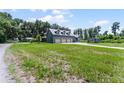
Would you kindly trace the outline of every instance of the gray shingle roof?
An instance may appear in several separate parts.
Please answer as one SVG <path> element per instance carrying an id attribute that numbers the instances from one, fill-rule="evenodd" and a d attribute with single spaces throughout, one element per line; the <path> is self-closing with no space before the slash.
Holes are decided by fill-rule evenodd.
<path id="1" fill-rule="evenodd" d="M 53 35 L 62 36 L 71 36 L 78 37 L 70 32 L 72 31 L 61 30 L 53 29 L 49 29 L 50 31 Z"/>

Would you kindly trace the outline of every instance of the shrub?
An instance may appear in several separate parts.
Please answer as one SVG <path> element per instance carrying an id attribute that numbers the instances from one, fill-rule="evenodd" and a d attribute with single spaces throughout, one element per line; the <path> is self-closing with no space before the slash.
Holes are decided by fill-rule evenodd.
<path id="1" fill-rule="evenodd" d="M 42 38 L 40 34 L 39 33 L 36 37 L 36 40 L 39 42 L 43 41 L 42 40 Z"/>
<path id="2" fill-rule="evenodd" d="M 6 42 L 6 37 L 3 31 L 0 30 L 0 43 L 2 43 Z"/>
<path id="3" fill-rule="evenodd" d="M 101 40 L 102 43 L 124 43 L 124 39 L 116 39 L 118 40 L 111 39 L 107 39 L 105 40 Z"/>

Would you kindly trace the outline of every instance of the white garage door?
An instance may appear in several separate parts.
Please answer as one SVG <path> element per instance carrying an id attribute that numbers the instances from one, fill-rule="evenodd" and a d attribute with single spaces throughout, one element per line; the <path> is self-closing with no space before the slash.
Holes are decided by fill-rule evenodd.
<path id="1" fill-rule="evenodd" d="M 59 38 L 55 38 L 55 43 L 61 43 L 60 39 Z"/>
<path id="2" fill-rule="evenodd" d="M 70 38 L 70 42 L 73 42 L 73 40 L 74 39 Z"/>
<path id="3" fill-rule="evenodd" d="M 66 43 L 66 39 L 62 38 L 62 43 Z"/>
<path id="4" fill-rule="evenodd" d="M 68 43 L 70 43 L 70 39 L 68 37 L 67 42 Z"/>

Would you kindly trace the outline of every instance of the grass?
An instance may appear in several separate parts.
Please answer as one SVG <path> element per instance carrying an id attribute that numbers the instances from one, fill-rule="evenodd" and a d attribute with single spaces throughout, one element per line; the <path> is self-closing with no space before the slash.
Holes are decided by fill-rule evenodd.
<path id="1" fill-rule="evenodd" d="M 26 72 L 30 72 L 36 79 L 36 82 L 63 82 L 68 80 L 68 79 L 65 75 L 65 73 L 68 73 L 68 75 L 73 76 L 75 76 L 79 78 L 83 78 L 88 82 L 124 82 L 124 57 L 124 51 L 121 50 L 104 48 L 87 46 L 77 45 L 71 45 L 57 44 L 53 44 L 41 43 L 39 44 L 34 43 L 30 44 L 14 44 L 10 49 L 13 54 L 19 58 L 21 62 L 20 63 L 21 68 Z"/>
<path id="2" fill-rule="evenodd" d="M 124 47 L 124 43 L 95 43 L 95 44 L 97 44 L 97 45 L 112 46 L 112 47 Z M 94 43 L 93 43 L 94 44 Z"/>
<path id="3" fill-rule="evenodd" d="M 16 75 L 15 67 L 14 64 L 10 64 L 9 66 L 8 64 L 8 70 L 9 72 L 13 77 L 16 81 L 18 83 L 22 82 L 21 81 Z"/>

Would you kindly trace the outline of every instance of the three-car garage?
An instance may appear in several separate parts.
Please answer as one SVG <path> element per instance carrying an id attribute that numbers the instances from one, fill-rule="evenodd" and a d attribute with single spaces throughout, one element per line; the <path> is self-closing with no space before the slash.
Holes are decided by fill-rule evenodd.
<path id="1" fill-rule="evenodd" d="M 73 42 L 73 39 L 71 38 L 61 38 L 58 37 L 54 38 L 55 43 L 69 43 Z"/>

